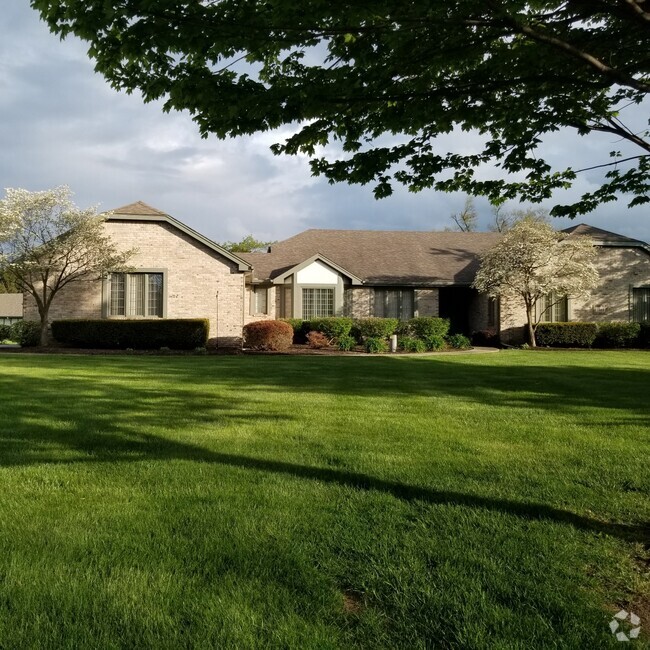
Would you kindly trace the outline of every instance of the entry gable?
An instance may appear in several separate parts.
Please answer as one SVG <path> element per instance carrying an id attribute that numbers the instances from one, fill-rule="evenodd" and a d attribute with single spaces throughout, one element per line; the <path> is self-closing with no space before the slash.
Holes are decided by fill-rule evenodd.
<path id="1" fill-rule="evenodd" d="M 324 256 L 318 253 L 288 269 L 273 279 L 273 284 L 283 284 L 291 275 L 295 274 L 298 282 L 301 284 L 336 284 L 339 275 L 345 276 L 353 286 L 363 285 L 363 281 L 358 277 Z"/>

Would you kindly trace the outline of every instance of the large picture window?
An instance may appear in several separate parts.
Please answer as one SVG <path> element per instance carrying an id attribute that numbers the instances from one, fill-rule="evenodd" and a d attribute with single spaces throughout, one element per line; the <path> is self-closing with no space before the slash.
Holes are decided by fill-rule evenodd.
<path id="1" fill-rule="evenodd" d="M 535 306 L 537 320 L 540 322 L 568 322 L 568 298 L 565 296 L 560 296 L 553 292 L 545 296 L 538 300 Z"/>
<path id="2" fill-rule="evenodd" d="M 108 316 L 143 317 L 163 317 L 163 273 L 112 273 L 109 277 L 109 291 Z"/>
<path id="3" fill-rule="evenodd" d="M 314 318 L 334 316 L 334 289 L 330 288 L 302 288 L 302 316 L 303 320 L 310 320 Z"/>
<path id="4" fill-rule="evenodd" d="M 374 314 L 377 317 L 390 318 L 397 318 L 403 320 L 407 320 L 413 318 L 414 314 L 414 291 L 411 289 L 375 289 Z"/>
<path id="5" fill-rule="evenodd" d="M 632 288 L 632 321 L 637 322 L 650 321 L 650 287 L 645 287 L 641 288 Z"/>

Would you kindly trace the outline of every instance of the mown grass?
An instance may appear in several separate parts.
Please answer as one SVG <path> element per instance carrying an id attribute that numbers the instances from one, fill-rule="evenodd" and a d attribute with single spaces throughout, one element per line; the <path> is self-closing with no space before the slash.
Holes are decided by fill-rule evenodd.
<path id="1" fill-rule="evenodd" d="M 496 354 L 431 357 L 185 357 L 1 355 L 0 368 L 0 648 L 258 648 L 597 648 L 618 646 L 607 625 L 615 608 L 626 606 L 642 614 L 650 592 L 647 570 L 650 511 L 649 432 L 650 354 L 639 352 L 505 352 Z"/>

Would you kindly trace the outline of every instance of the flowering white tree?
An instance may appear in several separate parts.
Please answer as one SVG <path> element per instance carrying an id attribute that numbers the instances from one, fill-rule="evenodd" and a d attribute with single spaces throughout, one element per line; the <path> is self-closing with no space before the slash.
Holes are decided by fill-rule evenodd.
<path id="1" fill-rule="evenodd" d="M 568 296 L 576 297 L 587 294 L 597 283 L 598 273 L 594 265 L 596 251 L 588 238 L 555 231 L 548 223 L 532 218 L 524 218 L 516 223 L 493 248 L 482 255 L 480 268 L 473 283 L 474 288 L 491 296 L 522 302 L 526 311 L 528 336 L 531 346 L 536 347 L 535 332 L 540 319 L 553 303 L 547 304 L 545 310 L 535 318 L 535 306 L 538 300 L 550 294 L 557 295 L 558 299 Z"/>
<path id="2" fill-rule="evenodd" d="M 134 251 L 121 252 L 116 249 L 103 227 L 105 217 L 97 214 L 95 208 L 79 209 L 72 202 L 69 188 L 62 186 L 46 191 L 32 192 L 22 189 L 7 189 L 5 197 L 0 203 L 0 274 L 15 285 L 18 290 L 32 296 L 36 303 L 40 317 L 41 331 L 41 345 L 47 345 L 48 314 L 52 303 L 59 291 L 69 284 L 83 280 L 99 279 L 106 272 L 123 269 Z"/>

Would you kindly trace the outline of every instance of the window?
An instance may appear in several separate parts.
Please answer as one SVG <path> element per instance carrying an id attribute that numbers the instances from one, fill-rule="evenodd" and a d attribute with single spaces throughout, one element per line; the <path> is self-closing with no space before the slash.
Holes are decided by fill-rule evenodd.
<path id="1" fill-rule="evenodd" d="M 267 296 L 268 292 L 266 287 L 252 287 L 251 306 L 251 312 L 253 315 L 258 314 L 267 314 Z"/>
<path id="2" fill-rule="evenodd" d="M 538 300 L 535 306 L 536 312 L 536 319 L 541 322 L 568 322 L 568 298 L 559 296 L 554 291 Z"/>
<path id="3" fill-rule="evenodd" d="M 487 321 L 488 327 L 493 327 L 497 326 L 499 318 L 499 307 L 498 298 L 488 297 L 487 306 Z"/>
<path id="4" fill-rule="evenodd" d="M 109 297 L 108 316 L 145 317 L 163 317 L 163 273 L 112 273 L 109 277 Z"/>
<path id="5" fill-rule="evenodd" d="M 650 321 L 650 287 L 643 288 L 632 288 L 632 321 L 637 322 Z"/>
<path id="6" fill-rule="evenodd" d="M 377 317 L 392 318 L 397 318 L 403 320 L 407 320 L 414 317 L 414 291 L 411 289 L 375 289 L 374 315 Z"/>
<path id="7" fill-rule="evenodd" d="M 302 288 L 302 316 L 303 320 L 310 320 L 313 318 L 334 316 L 334 289 L 330 288 Z"/>

